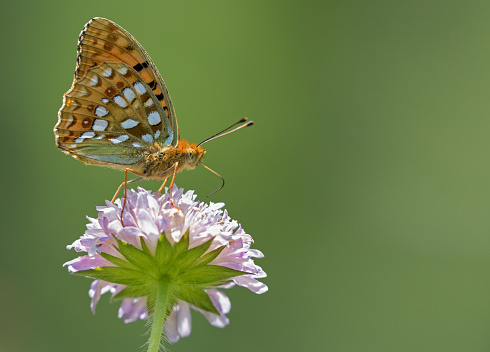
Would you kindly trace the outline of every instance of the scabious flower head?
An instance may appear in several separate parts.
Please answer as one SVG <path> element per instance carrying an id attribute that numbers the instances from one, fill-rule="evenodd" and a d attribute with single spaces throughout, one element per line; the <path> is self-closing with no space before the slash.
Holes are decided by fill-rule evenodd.
<path id="1" fill-rule="evenodd" d="M 89 292 L 92 312 L 103 293 L 111 293 L 113 301 L 122 301 L 118 314 L 126 323 L 148 318 L 155 306 L 156 287 L 163 280 L 169 288 L 170 306 L 165 323 L 165 333 L 170 342 L 176 342 L 182 337 L 188 336 L 191 331 L 191 308 L 202 313 L 214 327 L 224 327 L 230 322 L 226 316 L 231 307 L 230 300 L 221 290 L 237 285 L 245 287 L 258 294 L 266 292 L 268 287 L 256 279 L 266 277 L 265 272 L 253 262 L 253 258 L 263 258 L 262 252 L 250 248 L 253 241 L 237 222 L 229 217 L 223 203 L 199 203 L 192 191 L 185 192 L 174 185 L 171 204 L 169 192 L 162 196 L 140 188 L 136 191 L 128 189 L 126 205 L 121 223 L 122 200 L 118 199 L 114 204 L 107 202 L 105 206 L 98 207 L 99 219 L 88 218 L 90 222 L 85 233 L 68 248 L 88 253 L 66 263 L 70 272 L 96 279 L 91 285 Z"/>

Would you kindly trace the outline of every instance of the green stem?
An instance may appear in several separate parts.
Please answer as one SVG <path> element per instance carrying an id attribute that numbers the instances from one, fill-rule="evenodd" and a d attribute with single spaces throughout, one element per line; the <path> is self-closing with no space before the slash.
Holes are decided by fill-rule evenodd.
<path id="1" fill-rule="evenodd" d="M 152 325 L 150 337 L 149 342 L 148 352 L 158 352 L 159 350 L 161 340 L 164 335 L 164 324 L 167 317 L 167 313 L 170 309 L 169 305 L 171 304 L 170 290 L 169 287 L 169 281 L 163 278 L 159 283 L 157 291 L 155 306 L 152 319 Z"/>

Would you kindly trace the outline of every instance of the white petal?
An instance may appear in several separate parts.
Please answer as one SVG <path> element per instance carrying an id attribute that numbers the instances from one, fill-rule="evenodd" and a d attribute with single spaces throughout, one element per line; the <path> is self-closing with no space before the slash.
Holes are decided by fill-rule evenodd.
<path id="1" fill-rule="evenodd" d="M 229 324 L 229 319 L 225 316 L 220 316 L 210 312 L 199 309 L 198 309 L 206 318 L 209 322 L 212 325 L 216 327 L 223 328 Z"/>
<path id="2" fill-rule="evenodd" d="M 268 290 L 268 286 L 250 277 L 244 276 L 240 276 L 233 279 L 237 284 L 237 285 L 245 287 L 249 289 L 253 292 L 257 294 L 261 294 L 267 292 Z"/>
<path id="3" fill-rule="evenodd" d="M 175 343 L 179 341 L 180 337 L 177 330 L 177 327 L 176 314 L 174 310 L 167 318 L 167 319 L 164 326 L 165 330 L 166 336 L 171 343 Z"/>
<path id="4" fill-rule="evenodd" d="M 227 295 L 220 291 L 216 289 L 209 289 L 205 291 L 208 293 L 208 294 L 213 304 L 221 314 L 226 314 L 230 312 L 231 308 L 231 304 L 230 300 Z"/>
<path id="5" fill-rule="evenodd" d="M 178 302 L 178 306 L 179 308 L 177 312 L 177 326 L 178 334 L 182 337 L 186 337 L 190 335 L 191 331 L 192 324 L 191 317 L 190 307 L 188 303 L 180 300 Z"/>

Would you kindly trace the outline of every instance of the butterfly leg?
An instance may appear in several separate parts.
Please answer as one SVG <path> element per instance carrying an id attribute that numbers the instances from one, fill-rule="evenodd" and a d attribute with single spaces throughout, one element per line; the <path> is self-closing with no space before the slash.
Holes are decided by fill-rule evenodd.
<path id="1" fill-rule="evenodd" d="M 125 182 L 121 183 L 114 195 L 111 201 L 111 203 L 114 203 L 115 199 L 116 201 L 117 196 L 121 189 L 124 185 L 134 183 L 139 181 L 142 180 L 142 177 L 137 177 L 139 178 L 136 178 L 127 182 L 127 183 Z M 130 170 L 128 169 L 128 171 L 132 171 Z"/>
<path id="2" fill-rule="evenodd" d="M 169 189 L 170 197 L 170 201 L 173 206 L 177 209 L 180 210 L 173 202 L 172 195 L 172 191 L 171 191 L 173 187 L 175 179 L 179 164 L 179 162 L 177 162 L 173 165 L 174 169 L 174 170 L 172 178 Z"/>
<path id="3" fill-rule="evenodd" d="M 168 176 L 167 179 L 166 177 L 162 185 L 159 189 L 158 191 L 161 195 L 162 190 L 163 190 L 165 185 L 168 180 Z"/>
<path id="4" fill-rule="evenodd" d="M 125 180 L 118 188 L 111 201 L 113 204 L 115 200 L 123 185 L 124 185 L 124 199 L 121 214 L 121 223 L 123 226 L 123 213 L 126 205 L 127 195 L 127 185 L 133 183 L 140 181 L 143 177 L 141 176 L 129 181 L 127 181 L 127 175 L 128 171 L 133 173 L 137 175 L 141 175 L 142 174 L 138 172 L 128 168 L 126 168 L 125 171 Z"/>

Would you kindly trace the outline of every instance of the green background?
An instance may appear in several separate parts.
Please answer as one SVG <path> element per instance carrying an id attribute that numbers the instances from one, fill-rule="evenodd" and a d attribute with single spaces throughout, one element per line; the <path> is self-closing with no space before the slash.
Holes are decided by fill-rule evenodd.
<path id="1" fill-rule="evenodd" d="M 77 254 L 64 248 L 84 232 L 87 215 L 96 216 L 95 205 L 102 205 L 123 179 L 123 172 L 85 165 L 56 150 L 52 131 L 63 96 L 72 83 L 78 34 L 91 16 L 109 17 L 133 34 L 150 54 L 166 82 L 175 106 L 182 137 L 197 143 L 245 115 L 256 121 L 256 126 L 207 144 L 206 164 L 226 177 L 227 186 L 210 200 L 225 202 L 232 217 L 241 222 L 267 257 L 257 261 L 270 276 L 264 280 L 271 290 L 260 297 L 240 287 L 227 291 L 232 300 L 231 324 L 224 329 L 213 328 L 201 315 L 193 313 L 193 334 L 171 347 L 171 351 L 331 351 L 335 352 L 490 351 L 489 131 L 490 127 L 490 3 L 486 1 L 216 1 L 18 1 L 2 2 L 0 14 L 1 64 L 0 94 L 2 166 L 0 268 L 0 351 L 139 351 L 146 340 L 144 322 L 126 324 L 116 318 L 118 306 L 102 298 L 94 317 L 89 308 L 89 280 L 69 275 L 62 265 Z M 177 184 L 204 196 L 219 186 L 220 180 L 203 168 L 178 175 Z M 159 182 L 142 182 L 138 185 L 156 190 Z"/>

